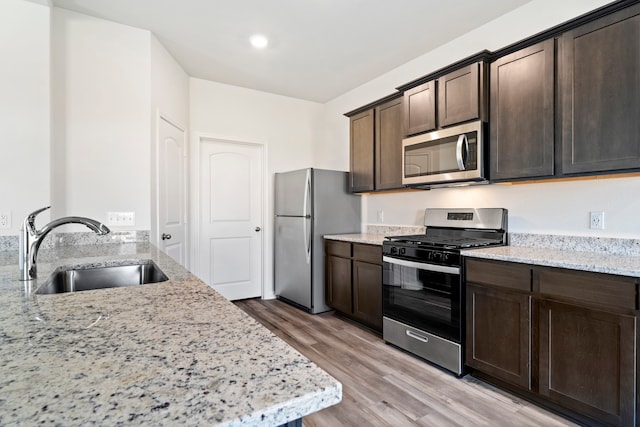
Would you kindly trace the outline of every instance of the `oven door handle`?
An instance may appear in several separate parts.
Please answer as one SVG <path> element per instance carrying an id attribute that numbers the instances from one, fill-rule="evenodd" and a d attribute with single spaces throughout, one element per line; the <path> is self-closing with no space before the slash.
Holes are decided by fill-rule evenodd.
<path id="1" fill-rule="evenodd" d="M 383 256 L 383 262 L 387 262 L 391 264 L 394 264 L 422 270 L 438 272 L 452 274 L 460 274 L 460 268 L 458 267 L 443 266 L 434 264 L 425 263 L 409 261 L 390 257 Z"/>

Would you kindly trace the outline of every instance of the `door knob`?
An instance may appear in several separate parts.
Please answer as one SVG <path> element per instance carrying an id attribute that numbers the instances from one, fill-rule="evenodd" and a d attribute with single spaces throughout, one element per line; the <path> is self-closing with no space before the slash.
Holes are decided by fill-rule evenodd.
<path id="1" fill-rule="evenodd" d="M 168 240 L 172 238 L 171 234 L 169 234 L 163 233 L 161 237 L 163 241 L 164 240 Z"/>
<path id="2" fill-rule="evenodd" d="M 261 231 L 261 229 L 258 225 L 255 229 L 256 233 L 257 232 Z"/>

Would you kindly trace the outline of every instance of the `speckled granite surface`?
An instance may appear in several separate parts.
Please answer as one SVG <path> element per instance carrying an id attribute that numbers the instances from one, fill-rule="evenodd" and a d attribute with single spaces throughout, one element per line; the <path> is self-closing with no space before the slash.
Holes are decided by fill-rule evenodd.
<path id="1" fill-rule="evenodd" d="M 377 245 L 381 245 L 385 239 L 385 236 L 420 234 L 425 233 L 425 227 L 421 226 L 380 225 L 368 225 L 365 233 L 364 233 L 329 235 L 324 236 L 325 239 Z"/>
<path id="2" fill-rule="evenodd" d="M 125 264 L 138 259 L 153 260 L 171 279 L 163 283 L 53 295 L 25 295 L 23 283 L 18 281 L 17 252 L 7 252 L 0 255 L 0 426 L 45 425 L 220 425 L 237 426 L 278 425 L 335 404 L 341 400 L 341 384 L 150 244 L 140 243 L 62 247 L 42 251 L 38 264 L 39 278 L 34 287 L 38 287 L 57 266 Z"/>
<path id="3" fill-rule="evenodd" d="M 576 251 L 535 247 L 505 246 L 492 248 L 468 250 L 462 251 L 463 255 L 469 257 L 489 259 L 571 269 L 636 277 L 640 277 L 640 255 L 628 255 L 610 254 L 599 252 Z"/>
<path id="4" fill-rule="evenodd" d="M 343 241 L 347 242 L 368 244 L 377 245 L 382 245 L 385 238 L 385 235 L 380 234 L 357 233 L 353 234 L 349 234 L 327 235 L 324 236 L 324 239 L 331 240 Z"/>
<path id="5" fill-rule="evenodd" d="M 612 254 L 640 256 L 640 239 L 622 238 L 614 238 L 583 236 L 551 235 L 520 233 L 510 233 L 509 238 L 511 246 L 517 246 L 585 252 L 597 252 L 607 254 Z"/>

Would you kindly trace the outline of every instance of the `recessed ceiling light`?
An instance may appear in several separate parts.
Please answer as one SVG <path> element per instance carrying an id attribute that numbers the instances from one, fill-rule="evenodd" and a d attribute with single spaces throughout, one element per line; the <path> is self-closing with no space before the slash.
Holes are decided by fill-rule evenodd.
<path id="1" fill-rule="evenodd" d="M 258 48 L 256 49 L 261 49 L 265 48 L 268 44 L 268 40 L 265 36 L 258 34 L 251 36 L 250 41 L 253 47 Z"/>

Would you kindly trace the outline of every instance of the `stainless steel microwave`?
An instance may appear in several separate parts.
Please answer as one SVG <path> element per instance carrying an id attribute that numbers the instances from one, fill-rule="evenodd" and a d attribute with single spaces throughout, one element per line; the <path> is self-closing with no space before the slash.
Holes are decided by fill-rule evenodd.
<path id="1" fill-rule="evenodd" d="M 419 135 L 404 139 L 402 145 L 403 162 L 402 167 L 402 184 L 410 186 L 423 186 L 485 181 L 484 154 L 484 122 L 476 121 Z"/>

